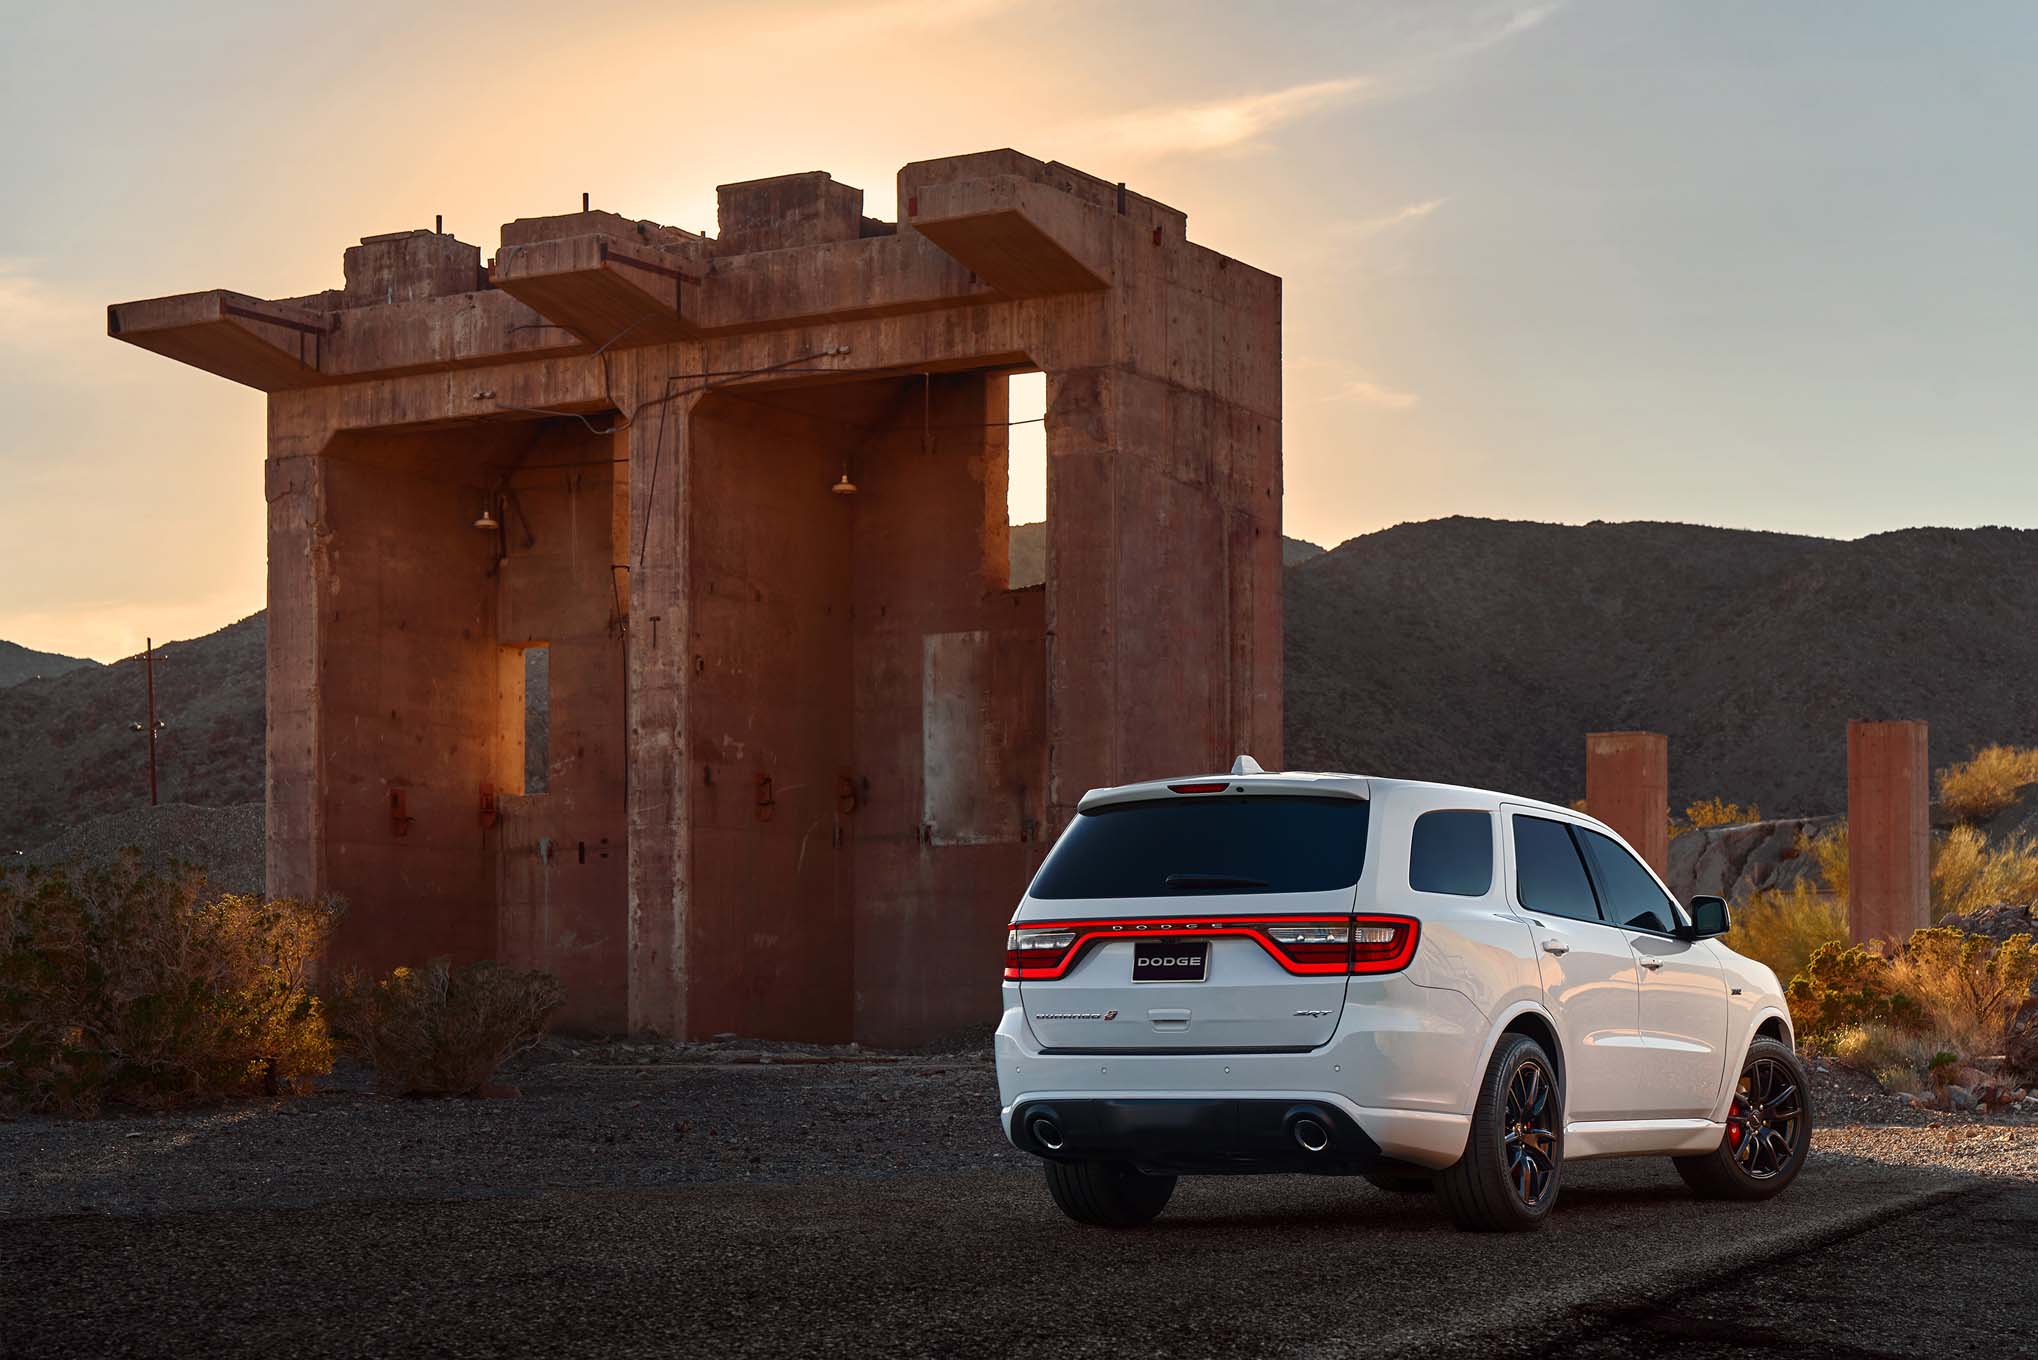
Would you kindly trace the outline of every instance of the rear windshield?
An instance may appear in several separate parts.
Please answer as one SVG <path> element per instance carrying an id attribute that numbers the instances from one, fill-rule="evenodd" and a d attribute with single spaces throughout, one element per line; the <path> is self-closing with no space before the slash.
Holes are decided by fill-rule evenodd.
<path id="1" fill-rule="evenodd" d="M 1199 896 L 1245 893 L 1301 893 L 1353 887 L 1361 875 L 1368 824 L 1369 803 L 1353 798 L 1282 796 L 1190 796 L 1108 805 L 1080 813 L 1059 840 L 1030 888 L 1033 897 L 1046 899 Z"/>

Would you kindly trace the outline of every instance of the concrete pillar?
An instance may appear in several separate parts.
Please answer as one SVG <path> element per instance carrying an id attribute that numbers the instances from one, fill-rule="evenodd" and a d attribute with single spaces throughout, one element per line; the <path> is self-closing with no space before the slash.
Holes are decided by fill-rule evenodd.
<path id="1" fill-rule="evenodd" d="M 1667 877 L 1668 823 L 1669 815 L 1667 785 L 1668 739 L 1665 734 L 1641 731 L 1590 733 L 1586 739 L 1586 802 L 1589 813 L 1618 832 L 1660 876 Z"/>
<path id="2" fill-rule="evenodd" d="M 1928 726 L 1924 721 L 1853 721 L 1848 726 L 1849 923 L 1851 939 L 1858 944 L 1881 940 L 1899 945 L 1915 930 L 1930 925 L 1930 850 Z"/>
<path id="3" fill-rule="evenodd" d="M 631 524 L 627 645 L 628 721 L 628 862 L 629 1028 L 676 1038 L 686 1034 L 687 999 L 685 950 L 689 859 L 687 757 L 684 724 L 688 617 L 685 497 L 696 393 L 685 394 L 629 425 L 617 437 L 627 448 Z M 640 402 L 663 394 L 649 385 L 638 388 Z"/>

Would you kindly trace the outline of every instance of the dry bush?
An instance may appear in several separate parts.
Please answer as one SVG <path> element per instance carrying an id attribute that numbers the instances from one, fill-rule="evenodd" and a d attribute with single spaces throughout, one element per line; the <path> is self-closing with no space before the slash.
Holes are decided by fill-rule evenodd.
<path id="1" fill-rule="evenodd" d="M 1982 821 L 2016 803 L 2018 787 L 2038 781 L 2038 749 L 1991 745 L 1978 752 L 1971 760 L 1946 767 L 1940 771 L 1940 801 L 1948 811 L 1964 822 Z"/>
<path id="2" fill-rule="evenodd" d="M 1688 805 L 1685 814 L 1687 823 L 1694 828 L 1741 825 L 1761 820 L 1759 806 L 1752 804 L 1744 806 L 1715 797 Z"/>
<path id="3" fill-rule="evenodd" d="M 0 873 L 0 1105 L 61 1114 L 91 1115 L 107 1101 L 157 1108 L 295 1087 L 331 1069 L 332 1049 L 324 1015 L 308 987 L 309 970 L 338 916 L 335 907 L 233 895 L 209 896 L 198 873 L 145 874 L 132 854 L 111 868 Z"/>
<path id="4" fill-rule="evenodd" d="M 1961 1065 L 2002 1054 L 2015 1017 L 2028 1003 L 2038 972 L 2038 944 L 2027 934 L 2001 941 L 1945 927 L 1918 929 L 1893 957 L 1862 947 L 1821 946 L 1788 988 L 1794 1023 L 1822 1051 L 1870 1070 L 1884 1085 L 1916 1091 L 1924 1081 L 1944 1085 Z"/>
<path id="5" fill-rule="evenodd" d="M 419 968 L 401 968 L 376 981 L 349 974 L 329 1000 L 334 1023 L 344 1043 L 373 1065 L 380 1088 L 390 1095 L 453 1095 L 479 1092 L 504 1062 L 535 1045 L 565 997 L 561 984 L 548 973 L 518 971 L 487 961 L 456 967 L 441 957 Z"/>
<path id="6" fill-rule="evenodd" d="M 1888 1090 L 1917 1091 L 1922 1078 L 1947 1051 L 1931 1036 L 1881 1023 L 1867 1023 L 1842 1029 L 1827 1039 L 1823 1050 L 1833 1058 L 1866 1072 Z"/>
<path id="7" fill-rule="evenodd" d="M 1796 844 L 1798 854 L 1812 856 L 1819 877 L 1829 891 L 1843 903 L 1849 900 L 1850 883 L 1848 870 L 1849 858 L 1847 825 L 1841 821 L 1815 837 L 1800 831 Z"/>
<path id="8" fill-rule="evenodd" d="M 1877 951 L 1835 941 L 1815 948 L 1803 970 L 1791 978 L 1786 988 L 1793 1024 L 1799 1033 L 1828 1039 L 1855 1026 L 1876 1024 L 1914 1031 L 1920 1028 L 1924 1012 L 1916 999 L 1899 992 L 1895 987 L 1890 960 Z"/>
<path id="9" fill-rule="evenodd" d="M 1727 943 L 1737 952 L 1768 965 L 1783 981 L 1800 975 L 1819 946 L 1846 941 L 1849 932 L 1846 902 L 1836 895 L 1818 892 L 1807 882 L 1800 880 L 1788 892 L 1772 889 L 1756 892 L 1736 914 Z"/>
<path id="10" fill-rule="evenodd" d="M 2029 835 L 2013 835 L 2000 845 L 1991 845 L 1977 828 L 1959 825 L 1934 846 L 1931 873 L 1931 901 L 1935 918 L 1963 914 L 2004 903 L 2030 903 L 2038 900 L 2038 847 Z"/>
<path id="11" fill-rule="evenodd" d="M 1950 928 L 1940 927 L 1915 931 L 1902 952 L 1889 964 L 1892 988 L 1917 1001 L 1932 1032 L 1944 1041 L 1943 1046 L 1965 1058 L 1998 1054 L 2012 1017 L 2030 996 L 2032 983 L 2038 976 L 2038 952 L 2030 935 L 2016 935 L 2000 942 Z"/>

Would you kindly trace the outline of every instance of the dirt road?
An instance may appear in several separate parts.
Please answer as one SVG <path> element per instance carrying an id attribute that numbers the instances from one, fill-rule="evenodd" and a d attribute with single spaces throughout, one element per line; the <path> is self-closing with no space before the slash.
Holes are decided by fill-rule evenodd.
<path id="1" fill-rule="evenodd" d="M 2015 1354 L 2038 1320 L 2038 1128 L 1833 1126 L 1820 1131 L 1814 1162 L 1785 1198 L 1763 1207 L 1698 1205 L 1663 1162 L 1575 1164 L 1551 1228 L 1528 1238 L 1461 1235 L 1426 1197 L 1390 1197 L 1356 1181 L 1292 1178 L 1190 1179 L 1153 1228 L 1123 1235 L 1076 1228 L 1052 1210 L 1035 1167 L 1001 1145 L 988 1067 L 966 1058 L 873 1066 L 547 1065 L 525 1072 L 519 1101 L 390 1103 L 348 1091 L 265 1108 L 79 1125 L 0 1123 L 0 1352 L 9 1355 L 301 1354 L 936 1355 L 1725 1355 L 1798 1348 L 1849 1356 Z"/>

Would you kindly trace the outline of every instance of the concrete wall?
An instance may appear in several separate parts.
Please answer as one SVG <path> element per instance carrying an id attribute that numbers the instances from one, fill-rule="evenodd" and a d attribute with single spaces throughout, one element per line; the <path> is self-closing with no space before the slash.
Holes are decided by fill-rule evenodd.
<path id="1" fill-rule="evenodd" d="M 1280 281 L 1188 241 L 1185 215 L 1100 177 L 1003 149 L 902 167 L 897 224 L 863 218 L 861 191 L 813 173 L 725 186 L 717 240 L 597 211 L 512 222 L 483 277 L 479 249 L 433 231 L 370 236 L 348 253 L 345 288 L 270 301 L 214 289 L 111 306 L 109 334 L 270 393 L 269 888 L 345 894 L 357 904 L 335 956 L 367 966 L 495 953 L 566 977 L 573 1025 L 905 1042 L 993 1016 L 1002 923 L 1041 853 L 1089 786 L 1281 758 Z M 1047 373 L 1049 529 L 1045 588 L 1006 590 L 1004 375 L 1025 367 Z M 520 795 L 519 647 L 551 647 L 553 707 L 548 791 Z M 506 474 L 508 561 L 472 519 Z M 847 460 L 857 495 L 830 493 Z"/>
<path id="2" fill-rule="evenodd" d="M 321 458 L 325 493 L 320 535 L 327 545 L 318 592 L 317 710 L 324 859 L 323 890 L 344 897 L 348 910 L 331 949 L 334 965 L 382 969 L 444 953 L 462 961 L 494 956 L 496 942 L 494 862 L 478 816 L 479 788 L 491 778 L 496 672 L 492 540 L 472 529 L 483 465 L 510 447 L 501 433 L 481 429 L 467 433 L 358 435 L 336 440 Z"/>
<path id="3" fill-rule="evenodd" d="M 627 935 L 624 638 L 614 547 L 618 496 L 614 441 L 573 420 L 539 424 L 507 476 L 504 535 L 508 550 L 497 579 L 495 642 L 499 650 L 493 743 L 498 814 L 490 839 L 498 867 L 498 957 L 512 965 L 550 970 L 564 982 L 568 1001 L 561 1023 L 586 1030 L 613 1031 L 627 1028 L 625 945 Z M 544 792 L 517 794 L 524 775 L 521 647 L 543 643 L 549 652 L 547 778 Z"/>

